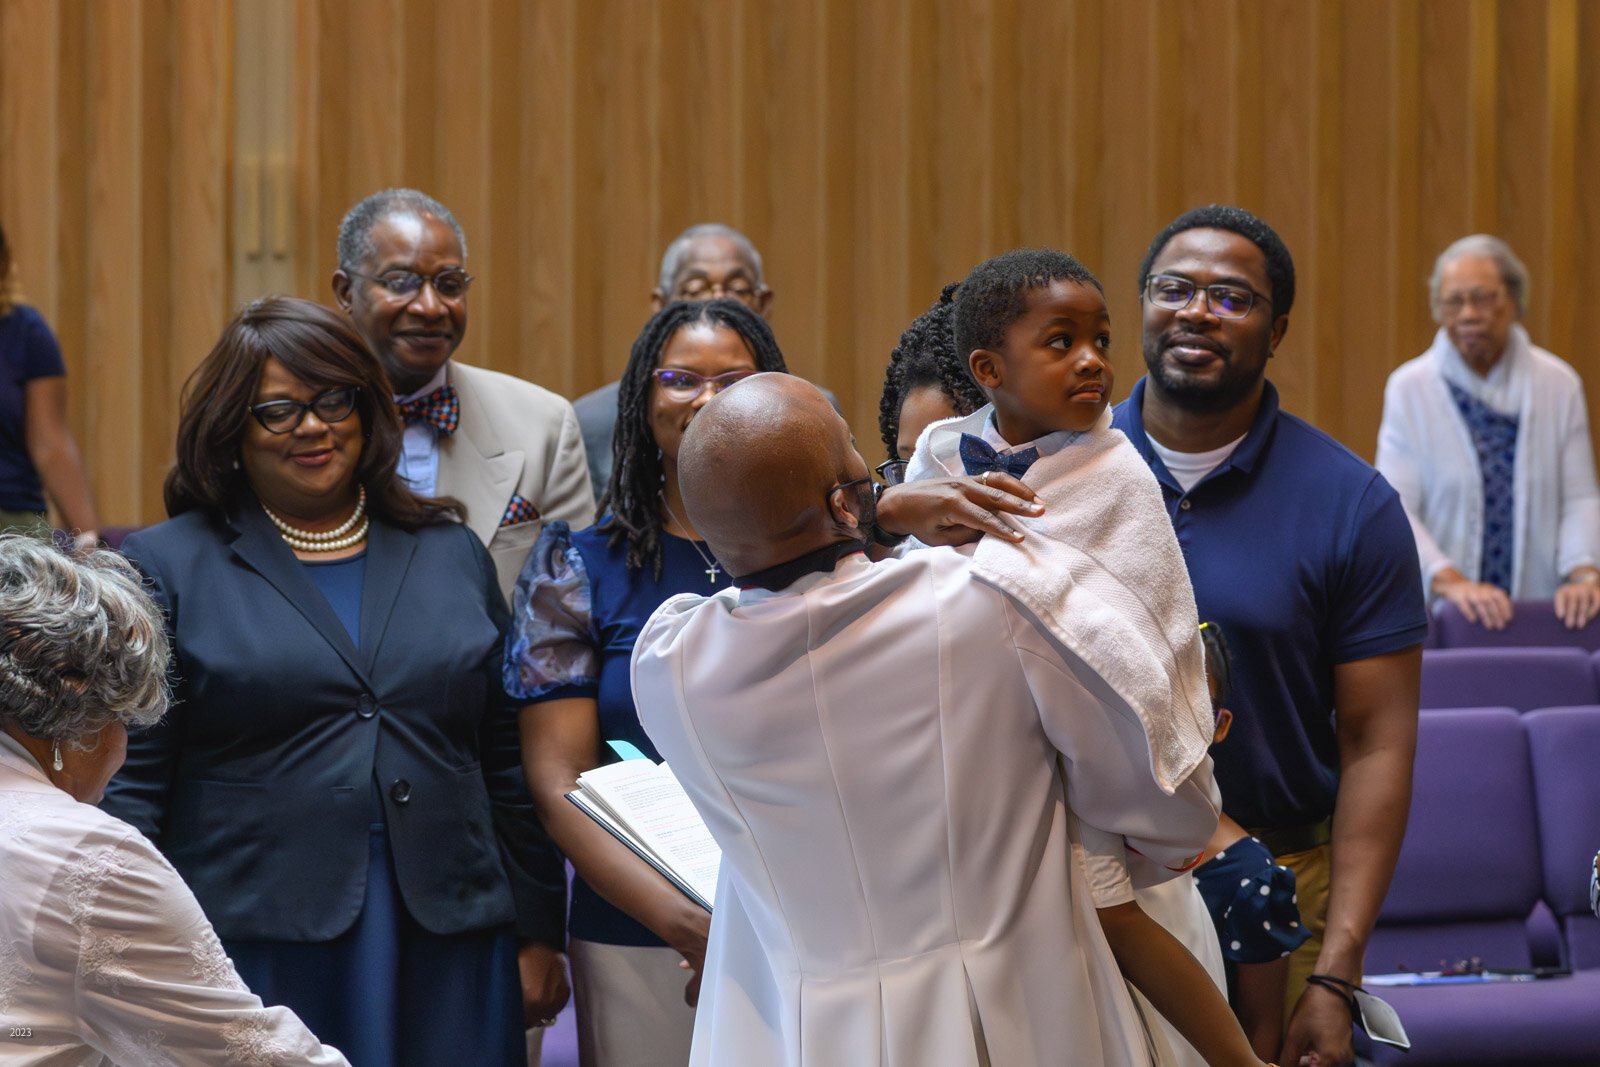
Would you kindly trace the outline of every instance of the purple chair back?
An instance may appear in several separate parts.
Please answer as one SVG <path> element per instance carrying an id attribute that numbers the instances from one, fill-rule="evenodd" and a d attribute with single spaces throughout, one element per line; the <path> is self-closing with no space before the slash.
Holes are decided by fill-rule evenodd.
<path id="1" fill-rule="evenodd" d="M 1600 703 L 1600 691 L 1590 656 L 1577 648 L 1448 648 L 1424 651 L 1421 684 L 1421 707 L 1425 709 L 1479 707 L 1488 705 L 1503 706 L 1525 711 L 1543 707 Z"/>
<path id="2" fill-rule="evenodd" d="M 1367 973 L 1436 969 L 1439 963 L 1479 957 L 1489 966 L 1525 968 L 1532 964 L 1526 923 L 1541 893 L 1539 843 L 1527 739 L 1517 712 L 1509 708 L 1434 711 L 1420 720 L 1413 798 L 1404 846 L 1365 959 Z"/>
<path id="3" fill-rule="evenodd" d="M 1534 777 L 1543 862 L 1544 895 L 1565 932 L 1570 964 L 1574 969 L 1600 968 L 1600 922 L 1589 909 L 1588 889 L 1590 873 L 1596 852 L 1600 850 L 1600 706 L 1546 708 L 1531 712 L 1525 717 Z"/>
<path id="4" fill-rule="evenodd" d="M 1593 620 L 1580 630 L 1570 630 L 1557 618 L 1551 601 L 1519 600 L 1514 603 L 1513 621 L 1503 630 L 1491 631 L 1467 621 L 1457 608 L 1446 601 L 1434 617 L 1430 630 L 1431 647 L 1448 648 L 1524 647 L 1563 647 L 1580 649 L 1591 652 L 1600 651 L 1600 619 Z"/>

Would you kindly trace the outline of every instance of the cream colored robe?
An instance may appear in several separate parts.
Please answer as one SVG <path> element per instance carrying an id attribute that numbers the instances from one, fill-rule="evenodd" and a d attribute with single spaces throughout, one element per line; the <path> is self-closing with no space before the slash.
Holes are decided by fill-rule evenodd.
<path id="1" fill-rule="evenodd" d="M 972 558 L 952 549 L 931 549 L 873 565 L 857 554 L 778 593 L 733 590 L 672 598 L 652 616 L 635 648 L 632 680 L 642 723 L 689 793 L 724 852 L 697 1018 L 693 1065 L 962 1067 L 1041 1064 L 1125 1067 L 1150 1063 L 1143 1028 L 1098 925 L 1082 849 L 1071 840 L 1072 820 L 1125 839 L 1155 865 L 1180 866 L 1203 846 L 1217 820 L 1215 787 L 1205 758 L 1169 792 L 1155 779 L 1145 727 L 1123 700 L 1008 596 L 974 578 Z"/>

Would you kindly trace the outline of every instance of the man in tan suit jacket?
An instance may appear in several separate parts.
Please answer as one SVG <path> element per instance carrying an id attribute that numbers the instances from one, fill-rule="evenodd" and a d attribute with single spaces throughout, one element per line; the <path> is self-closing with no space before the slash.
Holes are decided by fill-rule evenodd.
<path id="1" fill-rule="evenodd" d="M 455 497 L 467 507 L 467 523 L 490 550 L 508 603 L 518 575 L 545 519 L 562 519 L 579 528 L 593 522 L 594 506 L 581 434 L 571 405 L 558 395 L 522 379 L 452 361 L 467 326 L 467 293 L 472 277 L 465 272 L 465 237 L 446 207 L 416 190 L 390 189 L 366 197 L 345 216 L 339 235 L 339 266 L 332 278 L 334 297 L 385 366 L 408 425 L 399 469 L 413 489 L 423 494 Z"/>
<path id="2" fill-rule="evenodd" d="M 355 205 L 342 221 L 338 241 L 339 266 L 332 276 L 333 296 L 387 370 L 407 426 L 399 465 L 401 474 L 419 494 L 454 497 L 466 506 L 468 527 L 488 546 L 507 602 L 545 519 L 560 519 L 580 528 L 594 521 L 594 503 L 579 425 L 570 403 L 550 391 L 503 373 L 457 363 L 451 358 L 465 335 L 470 275 L 465 271 L 466 241 L 460 226 L 446 207 L 417 190 L 391 189 L 375 193 Z M 562 946 L 528 942 L 519 951 L 530 1065 L 538 1065 L 542 1030 L 565 1004 L 570 993 Z"/>

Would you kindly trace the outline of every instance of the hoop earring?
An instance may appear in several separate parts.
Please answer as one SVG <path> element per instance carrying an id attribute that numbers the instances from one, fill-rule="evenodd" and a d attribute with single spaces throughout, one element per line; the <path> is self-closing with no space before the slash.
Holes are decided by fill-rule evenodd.
<path id="1" fill-rule="evenodd" d="M 63 761 L 59 741 L 58 739 L 52 741 L 52 769 L 58 773 L 63 770 Z"/>

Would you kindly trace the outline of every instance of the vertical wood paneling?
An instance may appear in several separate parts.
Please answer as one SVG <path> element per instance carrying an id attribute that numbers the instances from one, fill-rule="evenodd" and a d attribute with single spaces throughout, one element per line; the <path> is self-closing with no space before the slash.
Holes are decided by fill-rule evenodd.
<path id="1" fill-rule="evenodd" d="M 1550 168 L 1549 123 L 1546 116 L 1547 92 L 1544 82 L 1548 66 L 1546 3 L 1542 0 L 1509 0 L 1499 9 L 1496 33 L 1498 82 L 1497 91 L 1495 182 L 1497 224 L 1489 227 L 1517 249 L 1521 258 L 1534 270 L 1547 261 L 1547 220 Z M 1530 327 L 1548 322 L 1550 289 L 1540 284 L 1532 289 L 1528 318 Z"/>
<path id="2" fill-rule="evenodd" d="M 62 127 L 57 93 L 50 91 L 60 77 L 61 44 L 59 11 L 52 0 L 21 0 L 0 7 L 0 118 L 0 221 L 4 226 L 26 298 L 50 319 L 57 318 L 57 288 L 60 277 L 57 227 L 62 203 L 55 186 L 55 163 L 58 153 L 57 131 Z"/>
<path id="3" fill-rule="evenodd" d="M 145 284 L 142 133 L 143 86 L 148 77 L 142 54 L 145 8 L 112 0 L 95 0 L 89 7 L 86 96 L 89 136 L 86 212 L 97 222 L 86 244 L 86 287 L 85 373 L 78 378 L 80 394 L 87 393 L 88 407 L 82 445 L 96 459 L 92 478 L 98 504 L 109 516 L 143 514 L 143 435 L 124 421 L 130 398 L 142 396 L 141 381 L 144 370 L 141 324 L 146 321 Z"/>
<path id="4" fill-rule="evenodd" d="M 869 426 L 877 411 L 872 389 L 881 386 L 881 371 L 911 305 L 908 281 L 910 215 L 905 193 L 910 167 L 910 134 L 896 119 L 907 110 L 910 85 L 912 0 L 881 0 L 855 8 L 854 60 L 856 68 L 854 185 L 856 205 L 856 282 L 852 296 L 855 329 L 851 347 L 844 352 L 830 353 L 826 382 L 847 391 L 842 396 L 845 414 L 855 426 Z"/>
<path id="5" fill-rule="evenodd" d="M 1579 198 L 1579 172 L 1577 164 L 1579 118 L 1585 105 L 1581 97 L 1579 62 L 1580 21 L 1578 0 L 1557 0 L 1549 4 L 1541 29 L 1546 37 L 1546 86 L 1540 116 L 1547 130 L 1547 173 L 1542 193 L 1547 209 L 1541 213 L 1532 204 L 1529 209 L 1544 229 L 1544 256 L 1529 266 L 1542 281 L 1535 294 L 1544 312 L 1544 345 L 1555 352 L 1572 353 L 1578 334 L 1577 302 L 1562 296 L 1572 291 L 1570 280 L 1578 279 L 1576 238 Z"/>
<path id="6" fill-rule="evenodd" d="M 577 196 L 576 105 L 576 0 L 557 0 L 526 11 L 520 43 L 523 116 L 518 136 L 522 147 L 521 179 L 518 184 L 525 224 L 514 236 L 522 251 L 524 313 L 520 341 L 523 354 L 522 370 L 531 378 L 574 397 L 609 379 L 606 374 L 622 367 L 615 355 L 579 345 L 573 284 L 577 281 L 575 244 Z"/>
<path id="7" fill-rule="evenodd" d="M 1271 145 L 1272 165 L 1263 186 L 1261 203 L 1243 205 L 1264 217 L 1283 237 L 1297 265 L 1297 295 L 1291 313 L 1291 326 L 1276 354 L 1270 371 L 1286 408 L 1302 414 L 1318 410 L 1316 359 L 1334 357 L 1322 351 L 1315 286 L 1317 275 L 1312 260 L 1317 230 L 1318 144 L 1325 131 L 1317 128 L 1318 105 L 1315 76 L 1326 59 L 1327 43 L 1316 39 L 1317 7 L 1292 0 L 1271 0 L 1253 7 L 1269 45 L 1262 69 L 1268 107 L 1263 113 L 1263 143 Z"/>
<path id="8" fill-rule="evenodd" d="M 1394 49 L 1391 64 L 1394 90 L 1390 98 L 1393 102 L 1387 125 L 1392 151 L 1392 163 L 1387 178 L 1386 198 L 1391 205 L 1393 230 L 1388 242 L 1392 266 L 1391 281 L 1386 303 L 1392 328 L 1386 355 L 1396 364 L 1423 349 L 1433 329 L 1425 298 L 1419 297 L 1429 251 L 1424 248 L 1420 220 L 1423 215 L 1422 183 L 1421 28 L 1421 17 L 1416 5 L 1394 5 L 1390 12 L 1390 37 Z"/>
<path id="9" fill-rule="evenodd" d="M 1600 147 L 1600 6 L 1572 0 L 1348 0 L 1309 5 L 1295 0 L 1084 0 L 1039 6 L 1016 0 L 706 0 L 466 0 L 446 8 L 428 0 L 163 0 L 0 0 L 0 206 L 30 296 L 57 328 L 73 380 L 71 412 L 108 523 L 156 520 L 181 381 L 258 275 L 237 272 L 245 177 L 286 172 L 288 217 L 287 247 L 267 250 L 258 276 L 326 301 L 338 218 L 358 198 L 385 185 L 417 184 L 450 205 L 467 228 L 477 285 L 464 356 L 576 395 L 616 377 L 645 315 L 663 244 L 687 224 L 721 220 L 746 230 L 762 249 L 776 299 L 771 320 L 795 370 L 834 389 L 862 441 L 872 441 L 881 368 L 903 325 L 980 258 L 1022 243 L 1075 252 L 1105 281 L 1117 339 L 1120 398 L 1141 372 L 1136 267 L 1152 234 L 1180 210 L 1217 199 L 1261 212 L 1288 240 L 1302 279 L 1292 329 L 1272 369 L 1287 405 L 1370 457 L 1386 373 L 1425 346 L 1432 329 L 1423 285 L 1433 257 L 1452 239 L 1481 228 L 1507 236 L 1534 272 L 1530 333 L 1576 366 L 1600 398 L 1600 345 L 1581 329 L 1580 283 L 1600 264 Z"/>
<path id="10" fill-rule="evenodd" d="M 1368 404 L 1352 403 L 1355 398 L 1372 395 L 1394 365 L 1393 323 L 1387 313 L 1396 290 L 1405 287 L 1407 299 L 1416 300 L 1414 286 L 1395 277 L 1389 237 L 1397 231 L 1390 182 L 1396 167 L 1393 132 L 1387 123 L 1374 122 L 1372 117 L 1385 115 L 1386 103 L 1396 93 L 1394 43 L 1388 34 L 1373 31 L 1389 18 L 1390 5 L 1384 0 L 1359 0 L 1346 6 L 1340 25 L 1338 82 L 1348 90 L 1340 96 L 1338 152 L 1365 161 L 1362 167 L 1340 170 L 1338 197 L 1330 206 L 1324 225 L 1339 228 L 1338 256 L 1319 280 L 1316 302 L 1332 301 L 1338 312 L 1328 317 L 1330 337 L 1319 350 L 1317 364 L 1337 372 L 1340 424 L 1325 427 L 1345 440 L 1375 440 L 1380 413 Z M 1317 261 L 1327 260 L 1325 244 L 1317 250 Z"/>
<path id="11" fill-rule="evenodd" d="M 1155 62 L 1154 39 L 1158 25 L 1153 0 L 1126 3 L 1122 0 L 1102 0 L 1093 7 L 1101 23 L 1104 60 L 1103 102 L 1109 117 L 1104 126 L 1104 157 L 1101 183 L 1094 193 L 1099 205 L 1102 252 L 1100 263 L 1090 262 L 1105 287 L 1112 324 L 1113 352 L 1119 368 L 1118 396 L 1124 395 L 1143 370 L 1137 358 L 1141 325 L 1138 268 L 1150 240 L 1179 210 L 1156 199 L 1157 172 L 1170 167 L 1176 129 L 1160 123 L 1164 96 L 1163 64 Z"/>

